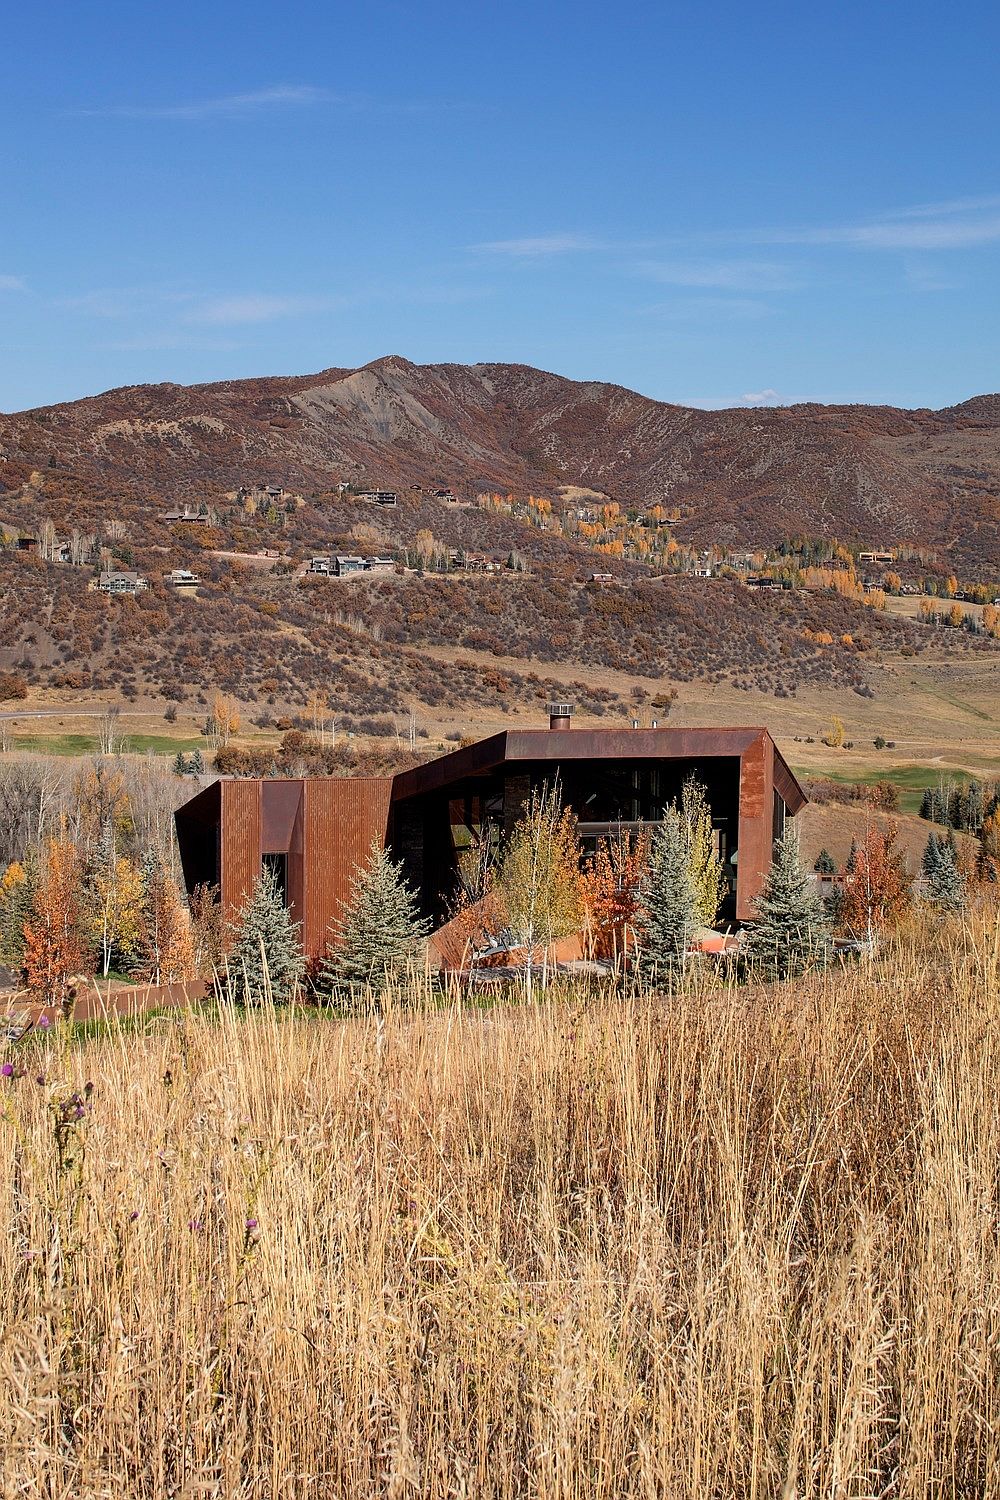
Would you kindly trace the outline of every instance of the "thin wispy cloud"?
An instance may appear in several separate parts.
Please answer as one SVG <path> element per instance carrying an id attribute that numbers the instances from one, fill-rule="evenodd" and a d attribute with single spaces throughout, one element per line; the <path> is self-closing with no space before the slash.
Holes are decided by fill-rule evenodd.
<path id="1" fill-rule="evenodd" d="M 331 311 L 345 305 L 345 300 L 331 297 L 310 297 L 263 294 L 248 294 L 222 297 L 207 300 L 190 310 L 186 317 L 186 322 L 217 326 L 228 326 L 269 322 L 286 318 Z"/>
<path id="2" fill-rule="evenodd" d="M 586 235 L 571 233 L 553 233 L 541 235 L 484 242 L 469 247 L 474 251 L 518 259 L 539 259 L 579 252 L 616 248 Z"/>
<path id="3" fill-rule="evenodd" d="M 0 274 L 0 291 L 21 291 L 26 289 L 26 284 L 23 278 L 18 276 L 5 274 Z"/>
<path id="4" fill-rule="evenodd" d="M 733 291 L 767 292 L 790 290 L 802 283 L 787 266 L 769 262 L 740 260 L 726 261 L 692 261 L 683 262 L 641 261 L 636 268 L 639 274 L 652 280 L 673 286 Z"/>
<path id="5" fill-rule="evenodd" d="M 309 85 L 280 85 L 197 100 L 162 103 L 117 104 L 85 108 L 74 112 L 83 115 L 136 119 L 194 121 L 222 118 L 236 119 L 265 111 L 310 106 L 337 101 L 338 96 L 325 89 Z"/>
<path id="6" fill-rule="evenodd" d="M 924 250 L 929 251 L 972 248 L 1000 241 L 1000 198 L 993 196 L 937 204 L 919 205 L 888 211 L 868 221 L 839 225 L 766 229 L 733 235 L 748 243 L 782 245 L 831 246 L 877 250 Z"/>
<path id="7" fill-rule="evenodd" d="M 753 409 L 752 408 L 785 406 L 792 404 L 786 399 L 782 399 L 777 390 L 768 387 L 761 390 L 746 392 L 736 396 L 713 398 L 689 398 L 677 404 L 705 410 L 727 410 L 737 408 Z"/>

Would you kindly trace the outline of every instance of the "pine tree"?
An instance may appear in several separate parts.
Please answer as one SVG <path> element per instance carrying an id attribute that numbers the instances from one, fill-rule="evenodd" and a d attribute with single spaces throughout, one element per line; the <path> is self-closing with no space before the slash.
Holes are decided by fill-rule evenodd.
<path id="1" fill-rule="evenodd" d="M 929 881 L 936 871 L 941 861 L 942 856 L 941 852 L 945 842 L 943 838 L 937 834 L 932 832 L 929 836 L 922 857 L 921 868 L 925 881 Z"/>
<path id="2" fill-rule="evenodd" d="M 775 858 L 756 903 L 755 923 L 749 930 L 745 950 L 749 962 L 769 977 L 786 978 L 799 974 L 812 964 L 825 962 L 829 955 L 829 931 L 824 905 L 801 862 L 797 832 L 790 826 L 776 845 Z"/>
<path id="3" fill-rule="evenodd" d="M 293 993 L 304 971 L 305 965 L 298 934 L 298 925 L 292 921 L 275 873 L 270 867 L 265 866 L 235 925 L 234 944 L 228 960 L 228 973 L 247 1003 L 259 1003 L 269 992 L 276 1002 L 286 1001 Z"/>
<path id="4" fill-rule="evenodd" d="M 683 815 L 674 807 L 668 807 L 654 832 L 646 877 L 643 883 L 638 914 L 640 926 L 639 961 L 642 972 L 651 980 L 669 980 L 683 972 L 686 966 L 688 944 L 698 920 L 699 894 L 692 879 L 689 863 L 687 834 Z"/>
<path id="5" fill-rule="evenodd" d="M 173 765 L 174 774 L 179 777 L 187 777 L 189 769 L 188 762 L 184 752 L 179 750 L 175 757 Z"/>
<path id="6" fill-rule="evenodd" d="M 956 850 L 953 842 L 939 841 L 936 856 L 931 860 L 930 867 L 924 866 L 924 887 L 928 900 L 941 911 L 957 913 L 964 909 L 967 898 L 966 882 L 959 869 Z"/>
<path id="7" fill-rule="evenodd" d="M 402 875 L 402 869 L 376 841 L 372 845 L 367 864 L 357 872 L 351 895 L 335 928 L 332 942 L 323 961 L 320 977 L 321 987 L 330 990 L 346 990 L 385 983 L 419 958 L 421 945 L 429 930 L 429 924 L 418 915 L 416 897 Z"/>
<path id="8" fill-rule="evenodd" d="M 200 748 L 195 748 L 192 754 L 189 764 L 189 772 L 192 777 L 201 777 L 204 773 L 204 760 Z"/>
<path id="9" fill-rule="evenodd" d="M 828 850 L 824 846 L 821 850 L 814 864 L 814 872 L 825 875 L 832 875 L 836 873 L 836 864 Z"/>

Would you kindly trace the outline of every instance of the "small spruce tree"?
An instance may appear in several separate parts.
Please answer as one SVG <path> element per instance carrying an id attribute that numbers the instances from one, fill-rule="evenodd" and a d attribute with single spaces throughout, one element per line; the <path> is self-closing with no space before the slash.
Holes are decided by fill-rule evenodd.
<path id="1" fill-rule="evenodd" d="M 828 850 L 824 846 L 821 850 L 815 862 L 814 867 L 815 872 L 824 875 L 832 875 L 836 873 L 836 864 Z"/>
<path id="2" fill-rule="evenodd" d="M 786 978 L 801 973 L 812 964 L 826 962 L 830 949 L 828 921 L 822 899 L 811 883 L 801 861 L 796 830 L 791 826 L 775 846 L 775 858 L 756 903 L 756 921 L 749 931 L 745 951 L 749 962 L 767 977 Z"/>
<path id="3" fill-rule="evenodd" d="M 228 963 L 229 976 L 247 1003 L 259 1003 L 270 992 L 276 1002 L 286 1001 L 293 993 L 304 971 L 305 966 L 298 933 L 298 925 L 292 921 L 275 873 L 270 867 L 264 867 L 253 892 L 240 913 L 235 926 L 235 939 Z"/>
<path id="4" fill-rule="evenodd" d="M 350 898 L 332 934 L 333 940 L 321 965 L 320 986 L 330 991 L 346 991 L 385 983 L 418 958 L 430 925 L 418 914 L 415 894 L 402 876 L 402 869 L 377 842 L 373 842 L 367 864 L 357 872 Z"/>
<path id="5" fill-rule="evenodd" d="M 204 773 L 204 759 L 200 748 L 196 748 L 193 752 L 188 767 L 189 775 L 196 777 L 201 777 Z"/>
<path id="6" fill-rule="evenodd" d="M 644 975 L 652 981 L 673 979 L 685 970 L 688 944 L 698 920 L 699 894 L 691 877 L 687 835 L 683 815 L 673 806 L 665 812 L 653 835 L 646 875 L 642 885 L 638 912 L 639 934 L 639 966 Z"/>
<path id="7" fill-rule="evenodd" d="M 938 841 L 936 855 L 927 866 L 927 857 L 930 852 L 931 841 L 929 841 L 923 870 L 925 890 L 928 900 L 941 911 L 957 913 L 964 909 L 967 898 L 966 882 L 958 866 L 957 852 L 952 841 Z"/>
<path id="8" fill-rule="evenodd" d="M 187 777 L 189 769 L 188 762 L 184 752 L 179 750 L 175 757 L 173 765 L 174 774 L 179 777 Z"/>

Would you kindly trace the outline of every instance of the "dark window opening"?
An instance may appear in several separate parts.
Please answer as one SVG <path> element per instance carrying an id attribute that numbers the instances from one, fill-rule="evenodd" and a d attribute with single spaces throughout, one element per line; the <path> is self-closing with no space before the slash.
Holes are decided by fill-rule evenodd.
<path id="1" fill-rule="evenodd" d="M 288 903 L 288 891 L 287 887 L 288 873 L 288 856 L 284 853 L 265 853 L 262 857 L 262 867 L 272 872 L 283 902 L 287 907 Z"/>

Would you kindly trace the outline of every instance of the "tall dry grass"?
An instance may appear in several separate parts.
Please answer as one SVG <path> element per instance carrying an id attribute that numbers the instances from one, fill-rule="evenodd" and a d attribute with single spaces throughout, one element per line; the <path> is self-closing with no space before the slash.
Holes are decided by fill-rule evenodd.
<path id="1" fill-rule="evenodd" d="M 984 921 L 926 943 L 908 938 L 878 964 L 784 988 L 729 990 L 701 981 L 671 1000 L 562 994 L 534 1008 L 392 1012 L 383 1019 L 179 1018 L 69 1046 L 55 1038 L 25 1058 L 31 1072 L 6 1082 L 0 1177 L 0 1475 L 4 1496 L 543 1496 L 979 1496 L 1000 1493 L 1000 1366 L 998 933 Z"/>

